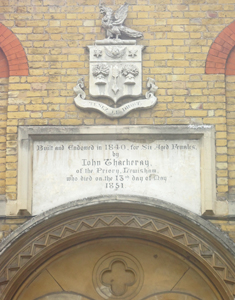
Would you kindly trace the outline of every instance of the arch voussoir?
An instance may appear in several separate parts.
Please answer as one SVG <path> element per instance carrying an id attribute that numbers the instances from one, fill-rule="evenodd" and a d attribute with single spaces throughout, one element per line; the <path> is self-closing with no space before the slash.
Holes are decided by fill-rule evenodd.
<path id="1" fill-rule="evenodd" d="M 29 73 L 28 63 L 25 51 L 20 42 L 14 33 L 2 24 L 0 24 L 0 47 L 4 53 L 8 63 L 9 69 L 8 77 L 9 76 L 27 76 Z"/>
<path id="2" fill-rule="evenodd" d="M 227 26 L 217 37 L 212 44 L 209 50 L 206 62 L 206 68 L 205 70 L 206 74 L 222 74 L 231 75 L 226 73 L 228 58 L 235 45 L 235 20 L 234 22 Z"/>

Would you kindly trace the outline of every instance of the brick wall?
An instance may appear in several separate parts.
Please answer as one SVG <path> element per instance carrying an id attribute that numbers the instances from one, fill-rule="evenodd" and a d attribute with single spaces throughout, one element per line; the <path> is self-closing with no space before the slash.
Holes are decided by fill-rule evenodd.
<path id="1" fill-rule="evenodd" d="M 12 232 L 22 224 L 28 220 L 30 218 L 26 217 L 20 217 L 2 218 L 0 216 L 0 242 Z"/>
<path id="2" fill-rule="evenodd" d="M 230 199 L 234 199 L 235 189 L 235 123 L 234 119 L 235 115 L 235 103 L 234 99 L 235 95 L 235 89 L 234 84 L 235 76 L 226 76 L 226 93 L 227 115 L 227 131 L 228 153 L 228 180 Z"/>
<path id="3" fill-rule="evenodd" d="M 98 0 L 1 0 L 0 5 L 0 17 L 2 25 L 0 29 L 0 46 L 7 59 L 9 67 L 6 149 L 6 194 L 8 200 L 15 200 L 17 196 L 17 125 L 85 125 L 128 124 L 134 125 L 143 124 L 174 124 L 215 125 L 216 133 L 216 157 L 217 195 L 218 199 L 228 199 L 228 191 L 233 194 L 235 184 L 233 146 L 234 148 L 233 121 L 234 100 L 233 83 L 233 47 L 235 42 L 234 10 L 235 0 L 202 0 L 198 1 L 188 0 L 131 0 L 126 25 L 143 32 L 145 37 L 137 42 L 146 46 L 143 58 L 143 85 L 145 90 L 147 77 L 155 78 L 158 88 L 158 104 L 152 109 L 132 112 L 118 120 L 111 120 L 97 112 L 83 111 L 75 106 L 73 100 L 75 96 L 73 89 L 79 77 L 84 76 L 87 94 L 88 80 L 88 52 L 85 46 L 93 44 L 95 39 L 103 39 L 105 34 L 101 26 L 101 17 L 98 6 Z M 105 0 L 105 4 L 115 9 L 125 2 L 120 0 Z M 4 130 L 2 139 L 4 143 Z"/>
<path id="4" fill-rule="evenodd" d="M 8 86 L 8 78 L 0 78 L 0 195 L 5 195 L 5 180 L 6 160 L 6 128 L 7 118 Z M 8 67 L 8 66 L 4 60 L 0 60 L 2 61 L 3 69 L 3 70 L 7 70 L 0 73 L 0 74 L 6 74 L 8 73 L 8 69 L 4 67 Z"/>
<path id="5" fill-rule="evenodd" d="M 235 222 L 234 218 L 230 220 L 211 220 L 211 223 L 215 225 L 218 228 L 227 234 L 230 238 L 232 240 L 235 242 Z"/>

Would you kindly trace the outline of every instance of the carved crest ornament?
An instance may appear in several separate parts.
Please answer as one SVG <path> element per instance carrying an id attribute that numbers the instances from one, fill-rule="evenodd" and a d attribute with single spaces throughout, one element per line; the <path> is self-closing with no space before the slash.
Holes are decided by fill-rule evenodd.
<path id="1" fill-rule="evenodd" d="M 136 44 L 136 39 L 142 37 L 142 33 L 127 27 L 123 25 L 128 13 L 128 4 L 126 3 L 115 12 L 102 4 L 100 6 L 100 13 L 104 15 L 102 19 L 102 26 L 106 31 L 107 38 L 103 40 L 96 40 L 94 45 L 88 46 L 89 52 L 89 93 L 96 100 L 88 100 L 84 91 L 85 86 L 83 77 L 78 80 L 74 90 L 77 95 L 74 100 L 76 105 L 80 108 L 87 109 L 94 109 L 101 112 L 110 118 L 119 118 L 136 109 L 147 108 L 153 107 L 157 103 L 157 98 L 154 94 L 157 89 L 154 78 L 147 78 L 147 86 L 148 90 L 144 98 L 142 95 L 142 52 L 145 46 Z M 110 106 L 103 102 L 108 99 L 112 101 L 112 105 Z M 133 38 L 131 39 L 121 39 L 122 35 L 125 38 Z"/>

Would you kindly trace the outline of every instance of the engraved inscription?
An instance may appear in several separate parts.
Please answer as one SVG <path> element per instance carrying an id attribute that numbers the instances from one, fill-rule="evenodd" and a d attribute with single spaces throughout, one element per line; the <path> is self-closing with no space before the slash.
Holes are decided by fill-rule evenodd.
<path id="1" fill-rule="evenodd" d="M 56 141 L 46 142 L 34 141 L 33 188 L 33 213 L 39 213 L 54 206 L 58 205 L 84 197 L 95 196 L 107 194 L 117 194 L 142 195 L 157 198 L 174 203 L 200 214 L 200 148 L 198 140 L 161 140 L 157 141 L 101 140 L 83 140 L 78 141 Z M 45 203 L 40 200 L 44 199 Z"/>

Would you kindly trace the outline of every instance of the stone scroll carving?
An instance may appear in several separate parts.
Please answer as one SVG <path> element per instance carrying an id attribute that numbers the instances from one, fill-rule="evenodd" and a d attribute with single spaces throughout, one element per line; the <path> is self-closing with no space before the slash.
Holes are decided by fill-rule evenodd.
<path id="1" fill-rule="evenodd" d="M 89 108 L 97 110 L 103 113 L 107 116 L 111 118 L 116 118 L 123 117 L 131 111 L 136 109 L 153 107 L 157 103 L 157 99 L 154 95 L 158 88 L 155 84 L 155 80 L 149 77 L 147 83 L 148 90 L 146 93 L 145 98 L 137 100 L 124 104 L 118 108 L 114 108 L 100 102 L 85 99 L 86 95 L 84 91 L 84 79 L 80 78 L 78 81 L 76 86 L 74 90 L 77 95 L 75 99 L 74 98 L 75 103 L 78 107 L 85 108 L 83 109 Z M 117 84 L 117 79 L 120 75 L 119 69 L 113 69 L 112 75 L 115 80 L 112 86 L 112 90 L 114 94 L 117 94 L 119 90 L 119 86 Z M 125 82 L 127 86 L 131 86 L 136 85 L 135 81 L 134 76 L 128 76 L 130 77 L 125 76 Z M 102 84 L 103 85 L 106 83 Z"/>

